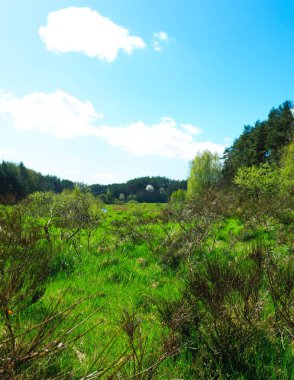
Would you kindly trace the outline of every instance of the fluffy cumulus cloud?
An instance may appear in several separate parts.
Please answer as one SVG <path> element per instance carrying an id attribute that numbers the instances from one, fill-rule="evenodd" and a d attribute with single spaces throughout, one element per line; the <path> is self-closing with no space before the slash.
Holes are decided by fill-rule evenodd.
<path id="1" fill-rule="evenodd" d="M 90 101 L 81 101 L 73 96 L 61 90 L 58 90 L 53 93 L 48 94 L 42 93 L 35 93 L 27 95 L 21 98 L 17 98 L 12 94 L 2 92 L 0 95 L 0 113 L 8 115 L 12 118 L 15 127 L 19 129 L 43 132 L 53 134 L 59 138 L 73 138 L 77 136 L 86 136 L 95 133 L 95 129 L 92 123 L 104 116 L 100 113 L 96 113 Z"/>
<path id="2" fill-rule="evenodd" d="M 199 135 L 201 131 L 198 127 L 188 124 L 179 124 L 173 119 L 169 117 L 164 117 L 157 124 L 148 125 L 141 121 L 118 127 L 101 125 L 102 114 L 97 112 L 89 101 L 82 101 L 63 91 L 59 90 L 51 94 L 35 93 L 18 98 L 11 94 L 0 92 L 0 113 L 12 118 L 13 123 L 16 128 L 32 131 L 36 131 L 54 135 L 58 138 L 72 138 L 80 136 L 91 136 L 103 139 L 110 145 L 123 150 L 134 156 L 150 156 L 154 155 L 171 158 L 176 158 L 188 161 L 192 159 L 197 152 L 208 150 L 221 154 L 225 146 L 208 141 L 195 141 L 195 135 Z"/>
<path id="3" fill-rule="evenodd" d="M 151 156 L 156 155 L 169 158 L 176 158 L 189 161 L 195 156 L 196 152 L 200 152 L 207 149 L 222 154 L 224 146 L 210 142 L 198 142 L 193 140 L 194 130 L 191 132 L 177 124 L 175 120 L 169 117 L 163 117 L 158 124 L 147 125 L 142 121 L 136 122 L 124 127 L 115 127 L 103 126 L 99 128 L 99 135 L 105 139 L 111 145 L 122 149 L 135 156 Z M 196 130 L 198 127 L 192 127 Z"/>
<path id="4" fill-rule="evenodd" d="M 166 32 L 162 31 L 155 33 L 153 33 L 153 47 L 155 51 L 162 51 L 162 43 L 167 43 L 169 42 L 169 38 Z"/>
<path id="5" fill-rule="evenodd" d="M 74 7 L 70 7 L 61 10 L 50 12 L 47 18 L 47 26 L 40 26 L 39 33 L 48 50 L 60 52 L 81 52 L 90 57 L 95 57 L 102 61 L 113 62 L 117 57 L 119 51 L 122 50 L 130 54 L 136 49 L 141 49 L 146 47 L 144 40 L 140 37 L 131 35 L 128 29 L 118 25 L 108 18 L 101 15 L 98 12 L 87 7 L 80 8 Z"/>

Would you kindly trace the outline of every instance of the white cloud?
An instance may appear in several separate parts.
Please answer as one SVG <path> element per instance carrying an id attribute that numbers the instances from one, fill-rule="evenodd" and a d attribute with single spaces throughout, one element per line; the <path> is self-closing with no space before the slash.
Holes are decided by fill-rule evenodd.
<path id="1" fill-rule="evenodd" d="M 120 148 L 135 156 L 151 156 L 156 155 L 169 158 L 176 158 L 189 161 L 195 156 L 196 152 L 200 152 L 207 149 L 217 152 L 221 154 L 224 146 L 210 142 L 198 142 L 194 141 L 191 133 L 187 131 L 182 131 L 174 119 L 166 117 L 161 119 L 159 123 L 151 125 L 147 125 L 142 121 L 136 122 L 124 127 L 112 127 L 104 126 L 99 128 L 99 135 L 105 139 L 112 146 Z"/>
<path id="2" fill-rule="evenodd" d="M 104 116 L 100 113 L 96 113 L 90 101 L 82 101 L 61 90 L 58 90 L 53 93 L 48 94 L 42 93 L 35 93 L 27 95 L 21 98 L 17 98 L 13 95 L 8 93 L 0 93 L 0 112 L 11 116 L 15 127 L 19 129 L 28 130 L 33 130 L 45 133 L 53 134 L 59 138 L 73 138 L 77 136 L 85 136 L 95 134 L 95 127 L 91 124 Z"/>
<path id="3" fill-rule="evenodd" d="M 168 36 L 166 32 L 162 31 L 161 31 L 157 33 L 154 33 L 154 37 L 159 40 L 161 41 L 168 42 Z"/>
<path id="4" fill-rule="evenodd" d="M 188 161 L 192 159 L 197 152 L 201 152 L 207 149 L 220 154 L 224 151 L 224 145 L 216 144 L 210 141 L 200 142 L 194 140 L 194 136 L 202 132 L 199 128 L 189 124 L 178 124 L 173 118 L 165 117 L 155 124 L 148 125 L 141 121 L 125 126 L 117 127 L 102 125 L 96 125 L 103 115 L 97 112 L 89 101 L 82 101 L 60 90 L 50 94 L 36 93 L 19 98 L 11 94 L 0 93 L 0 113 L 5 114 L 11 117 L 16 128 L 32 131 L 36 131 L 54 135 L 58 138 L 72 138 L 80 136 L 92 136 L 106 140 L 109 145 L 119 148 L 135 156 L 151 156 L 155 155 L 163 157 L 174 158 Z"/>
<path id="5" fill-rule="evenodd" d="M 184 124 L 180 123 L 181 127 L 192 135 L 198 135 L 202 133 L 203 132 L 199 127 L 191 125 L 192 124 Z"/>
<path id="6" fill-rule="evenodd" d="M 46 45 L 48 50 L 60 52 L 81 52 L 92 58 L 95 57 L 102 61 L 113 62 L 117 57 L 119 50 L 123 50 L 130 55 L 134 49 L 143 48 L 147 47 L 144 41 L 141 37 L 130 35 L 129 30 L 116 24 L 110 19 L 99 14 L 98 12 L 87 7 L 80 8 L 76 7 L 69 7 L 57 11 L 49 12 L 47 19 L 47 25 L 39 27 L 39 34 Z"/>
<path id="7" fill-rule="evenodd" d="M 162 49 L 161 43 L 167 43 L 169 42 L 169 38 L 166 32 L 162 31 L 155 33 L 153 33 L 153 39 L 154 37 L 153 44 L 153 49 L 156 51 L 161 51 Z"/>
<path id="8" fill-rule="evenodd" d="M 154 41 L 153 43 L 153 47 L 155 51 L 161 51 L 162 49 L 160 43 L 158 41 Z"/>

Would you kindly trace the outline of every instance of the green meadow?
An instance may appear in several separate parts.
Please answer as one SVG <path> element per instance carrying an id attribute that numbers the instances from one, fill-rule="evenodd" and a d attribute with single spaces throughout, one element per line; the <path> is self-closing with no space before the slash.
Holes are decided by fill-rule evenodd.
<path id="1" fill-rule="evenodd" d="M 75 218 L 67 208 L 66 221 L 67 225 L 63 225 L 61 216 L 54 217 L 45 210 L 41 214 L 38 196 L 32 196 L 31 200 L 17 206 L 2 208 L 2 245 L 14 258 L 14 262 L 7 258 L 2 268 L 6 281 L 1 290 L 4 320 L 1 324 L 1 352 L 6 355 L 6 362 L 2 359 L 2 378 L 137 379 L 214 379 L 291 379 L 293 375 L 293 232 L 292 215 L 285 209 L 280 219 L 267 216 L 257 221 L 258 215 L 248 216 L 250 205 L 223 215 L 224 199 L 220 202 L 215 198 L 212 203 L 187 205 L 173 204 L 138 204 L 104 205 L 96 203 L 96 223 L 79 228 L 76 220 L 69 228 L 69 218 Z M 86 200 L 97 201 L 86 193 L 75 191 L 75 204 Z M 33 249 L 36 253 L 33 260 L 26 260 L 22 255 Z M 38 209 L 38 222 L 32 216 Z M 15 241 L 10 237 L 19 234 Z"/>

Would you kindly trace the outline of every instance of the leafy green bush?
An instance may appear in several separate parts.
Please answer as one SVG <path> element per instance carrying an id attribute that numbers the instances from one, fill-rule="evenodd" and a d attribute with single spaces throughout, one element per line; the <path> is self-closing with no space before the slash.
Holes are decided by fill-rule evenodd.
<path id="1" fill-rule="evenodd" d="M 236 175 L 234 179 L 234 183 L 246 191 L 247 194 L 254 197 L 258 199 L 261 195 L 266 194 L 271 194 L 278 193 L 280 186 L 280 174 L 279 170 L 273 167 L 267 163 L 259 166 L 243 167 L 239 168 Z"/>

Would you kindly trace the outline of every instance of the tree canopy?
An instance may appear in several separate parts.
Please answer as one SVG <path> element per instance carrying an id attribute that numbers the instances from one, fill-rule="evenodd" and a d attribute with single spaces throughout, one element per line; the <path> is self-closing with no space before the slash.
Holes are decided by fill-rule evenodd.
<path id="1" fill-rule="evenodd" d="M 199 196 L 203 195 L 205 191 L 206 191 L 213 187 L 219 180 L 221 176 L 221 166 L 219 158 L 217 154 L 214 154 L 208 151 L 206 151 L 201 154 L 198 154 L 191 163 L 190 174 L 188 181 L 187 190 L 187 198 L 190 199 Z"/>
<path id="2" fill-rule="evenodd" d="M 273 108 L 270 112 L 267 119 L 261 122 L 257 121 L 254 126 L 245 125 L 243 132 L 234 142 L 230 147 L 225 150 L 224 157 L 224 176 L 229 182 L 233 179 L 239 167 L 249 167 L 254 165 L 258 166 L 267 162 L 277 164 L 279 163 L 282 156 L 284 147 L 290 144 L 294 136 L 294 126 L 293 103 L 288 100 L 277 108 Z"/>
<path id="3" fill-rule="evenodd" d="M 104 185 L 95 184 L 89 187 L 94 195 L 98 195 L 108 202 L 108 200 L 112 201 L 119 198 L 121 194 L 124 194 L 124 198 L 126 201 L 130 200 L 134 200 L 138 202 L 167 202 L 173 192 L 179 189 L 185 190 L 187 187 L 187 181 L 183 180 L 172 180 L 165 177 L 158 176 L 156 177 L 148 177 L 147 176 L 130 180 L 125 183 L 118 184 Z M 154 191 L 147 191 L 146 189 L 149 185 L 153 187 Z M 109 194 L 111 194 L 111 199 L 109 198 Z"/>
<path id="4" fill-rule="evenodd" d="M 36 191 L 51 191 L 55 193 L 60 193 L 66 189 L 73 189 L 75 185 L 72 181 L 66 180 L 62 180 L 55 176 L 47 175 L 43 175 L 33 170 L 26 168 L 23 163 L 18 164 L 4 161 L 0 164 L 0 201 L 7 203 L 12 203 L 21 199 Z"/>

